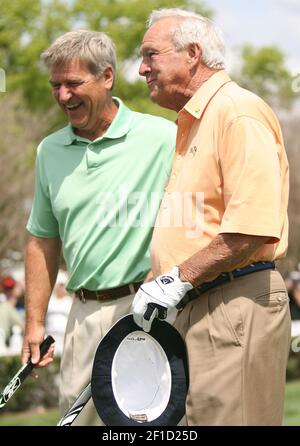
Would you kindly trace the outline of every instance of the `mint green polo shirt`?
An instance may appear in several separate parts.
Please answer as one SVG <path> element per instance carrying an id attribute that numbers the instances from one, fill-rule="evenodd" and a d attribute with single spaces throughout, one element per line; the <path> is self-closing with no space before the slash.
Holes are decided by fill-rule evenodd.
<path id="1" fill-rule="evenodd" d="M 113 98 L 119 107 L 118 112 L 105 134 L 93 141 L 80 137 L 74 133 L 71 124 L 45 138 L 37 149 L 35 192 L 32 210 L 27 226 L 28 231 L 35 236 L 44 238 L 61 237 L 63 252 L 70 276 L 67 288 L 70 293 L 82 287 L 92 290 L 107 289 L 142 280 L 150 269 L 150 259 L 149 246 L 158 209 L 170 170 L 174 154 L 176 135 L 176 124 L 162 118 L 130 111 L 119 98 Z"/>

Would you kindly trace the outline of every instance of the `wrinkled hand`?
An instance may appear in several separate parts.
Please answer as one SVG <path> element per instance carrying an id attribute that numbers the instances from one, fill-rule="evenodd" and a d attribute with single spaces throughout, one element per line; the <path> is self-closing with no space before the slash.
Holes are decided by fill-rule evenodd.
<path id="1" fill-rule="evenodd" d="M 149 332 L 153 321 L 155 317 L 162 319 L 166 319 L 168 309 L 175 307 L 181 300 L 189 290 L 190 290 L 194 287 L 188 282 L 182 282 L 179 277 L 179 271 L 178 267 L 174 267 L 169 273 L 159 276 L 153 281 L 142 284 L 135 296 L 132 305 L 133 318 L 136 324 L 141 327 L 144 331 Z"/>
<path id="2" fill-rule="evenodd" d="M 31 362 L 42 368 L 47 366 L 53 361 L 54 351 L 54 344 L 51 345 L 48 350 L 47 353 L 40 357 L 40 345 L 44 338 L 45 332 L 44 328 L 41 324 L 41 326 L 27 327 L 24 337 L 21 358 L 23 364 L 27 363 L 30 358 Z M 35 378 L 39 378 L 36 370 L 31 371 L 31 376 Z"/>

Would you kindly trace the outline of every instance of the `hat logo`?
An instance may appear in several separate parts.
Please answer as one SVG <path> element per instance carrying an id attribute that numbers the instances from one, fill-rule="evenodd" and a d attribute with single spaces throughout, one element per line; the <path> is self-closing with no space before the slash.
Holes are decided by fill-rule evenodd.
<path id="1" fill-rule="evenodd" d="M 161 282 L 165 285 L 167 285 L 173 282 L 174 282 L 174 278 L 170 276 L 164 276 L 162 277 L 161 278 Z"/>
<path id="2" fill-rule="evenodd" d="M 136 336 L 138 337 L 127 337 L 127 340 L 132 341 L 146 341 L 146 338 L 144 337 L 140 337 Z"/>

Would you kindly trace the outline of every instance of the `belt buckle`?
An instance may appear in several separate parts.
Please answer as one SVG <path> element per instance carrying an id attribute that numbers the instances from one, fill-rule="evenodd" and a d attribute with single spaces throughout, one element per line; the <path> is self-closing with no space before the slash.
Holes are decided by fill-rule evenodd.
<path id="1" fill-rule="evenodd" d="M 98 290 L 95 291 L 96 299 L 98 302 L 102 299 L 101 298 L 99 294 Z"/>
<path id="2" fill-rule="evenodd" d="M 85 299 L 83 290 L 82 289 L 78 290 L 79 297 L 78 295 L 80 301 L 83 303 L 86 303 L 86 299 Z"/>
<path id="3" fill-rule="evenodd" d="M 231 281 L 235 279 L 233 272 L 228 272 L 228 276 L 230 281 Z"/>
<path id="4" fill-rule="evenodd" d="M 129 287 L 129 292 L 130 294 L 134 294 L 136 293 L 135 288 L 133 283 L 131 283 L 127 286 Z"/>

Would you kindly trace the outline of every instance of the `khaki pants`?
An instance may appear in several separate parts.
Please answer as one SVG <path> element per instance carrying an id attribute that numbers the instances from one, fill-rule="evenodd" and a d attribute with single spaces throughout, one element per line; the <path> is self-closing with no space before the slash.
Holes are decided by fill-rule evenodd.
<path id="1" fill-rule="evenodd" d="M 191 426 L 202 425 L 265 425 L 269 426 L 282 424 L 286 368 L 290 345 L 290 316 L 287 293 L 282 277 L 277 271 L 266 270 L 242 277 L 208 291 L 190 303 L 180 312 L 174 325 L 182 334 L 186 342 L 188 353 L 190 384 L 186 404 L 187 423 Z"/>
<path id="2" fill-rule="evenodd" d="M 91 375 L 94 357 L 97 348 L 101 340 L 117 320 L 129 313 L 131 309 L 131 305 L 134 295 L 130 295 L 116 300 L 109 300 L 101 302 L 93 301 L 82 302 L 76 298 L 71 309 L 66 330 L 65 342 L 61 362 L 60 397 L 60 406 L 61 414 L 64 415 L 69 408 L 74 402 L 80 393 L 91 380 Z M 97 413 L 91 398 L 80 414 L 73 423 L 74 426 L 103 426 L 104 424 Z"/>

